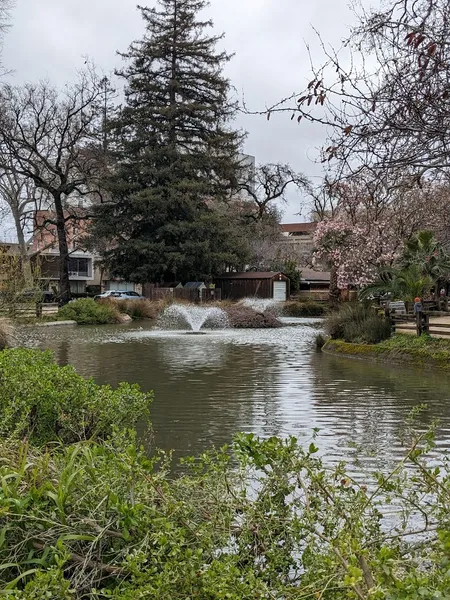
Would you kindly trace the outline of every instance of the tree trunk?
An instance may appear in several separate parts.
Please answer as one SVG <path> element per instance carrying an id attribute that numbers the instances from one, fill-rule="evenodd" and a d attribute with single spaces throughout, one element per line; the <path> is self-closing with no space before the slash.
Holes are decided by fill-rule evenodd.
<path id="1" fill-rule="evenodd" d="M 64 211 L 60 192 L 55 192 L 53 195 L 55 207 L 57 232 L 59 253 L 59 301 L 62 306 L 71 300 L 71 295 L 69 277 L 69 252 L 66 233 Z"/>
<path id="2" fill-rule="evenodd" d="M 21 263 L 22 274 L 26 287 L 33 287 L 33 276 L 31 266 L 31 262 L 26 243 L 23 231 L 20 220 L 20 216 L 17 211 L 12 208 L 13 217 L 14 219 L 19 248 Z"/>
<path id="3" fill-rule="evenodd" d="M 338 286 L 337 277 L 337 269 L 333 264 L 330 271 L 330 283 L 329 298 L 331 306 L 336 307 L 339 301 L 340 294 Z"/>

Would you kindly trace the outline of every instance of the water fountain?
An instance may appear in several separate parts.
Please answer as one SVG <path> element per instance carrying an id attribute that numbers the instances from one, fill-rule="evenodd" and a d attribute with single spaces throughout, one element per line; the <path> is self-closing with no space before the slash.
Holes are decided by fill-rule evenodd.
<path id="1" fill-rule="evenodd" d="M 278 302 L 272 299 L 267 299 L 252 297 L 248 297 L 243 299 L 240 303 L 244 306 L 251 308 L 257 312 L 263 313 L 270 309 L 275 308 Z"/>
<path id="2" fill-rule="evenodd" d="M 224 310 L 217 307 L 210 307 L 194 305 L 173 304 L 166 309 L 162 316 L 163 321 L 177 321 L 182 320 L 189 326 L 192 331 L 185 332 L 192 335 L 201 335 L 205 333 L 201 330 L 204 325 L 208 325 L 216 328 L 218 327 L 222 328 L 227 326 L 227 316 Z"/>

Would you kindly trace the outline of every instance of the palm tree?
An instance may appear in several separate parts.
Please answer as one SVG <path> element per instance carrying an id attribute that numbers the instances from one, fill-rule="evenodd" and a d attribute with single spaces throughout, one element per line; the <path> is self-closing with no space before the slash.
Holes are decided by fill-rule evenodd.
<path id="1" fill-rule="evenodd" d="M 450 272 L 450 258 L 443 248 L 441 243 L 435 238 L 433 233 L 429 231 L 421 231 L 412 236 L 405 244 L 402 260 L 402 264 L 405 268 L 411 265 L 416 265 L 420 266 L 422 274 L 431 277 L 434 283 L 444 279 L 448 279 Z"/>
<path id="2" fill-rule="evenodd" d="M 378 280 L 368 285 L 360 291 L 359 295 L 360 299 L 367 299 L 372 296 L 384 294 L 389 294 L 393 300 L 402 300 L 406 302 L 413 302 L 415 297 L 422 297 L 429 292 L 434 283 L 433 278 L 428 274 L 424 273 L 420 264 L 412 263 L 406 267 L 397 269 L 391 268 L 380 271 Z"/>

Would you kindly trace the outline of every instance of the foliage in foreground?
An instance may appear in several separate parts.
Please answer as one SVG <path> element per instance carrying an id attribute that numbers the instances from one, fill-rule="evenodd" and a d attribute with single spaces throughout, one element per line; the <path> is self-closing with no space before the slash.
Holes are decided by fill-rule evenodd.
<path id="1" fill-rule="evenodd" d="M 232 453 L 219 452 L 186 462 L 186 474 L 176 479 L 170 477 L 164 454 L 148 460 L 134 445 L 84 442 L 67 447 L 52 447 L 43 452 L 23 444 L 1 440 L 0 539 L 0 587 L 16 599 L 56 598 L 61 599 L 98 598 L 170 600 L 176 598 L 207 600 L 232 600 L 321 598 L 325 600 L 364 599 L 404 600 L 419 597 L 427 599 L 447 598 L 450 587 L 450 482 L 447 460 L 429 460 L 425 454 L 434 446 L 429 436 L 411 438 L 404 459 L 392 470 L 361 483 L 352 479 L 342 464 L 327 468 L 319 457 L 314 443 L 304 450 L 294 438 L 258 440 L 252 435 L 239 435 Z M 392 515 L 384 520 L 383 510 Z"/>
<path id="2" fill-rule="evenodd" d="M 391 336 L 391 324 L 387 319 L 380 315 L 371 307 L 358 302 L 351 302 L 341 305 L 339 310 L 329 315 L 325 322 L 325 329 L 332 339 L 342 339 L 347 342 L 358 343 L 364 342 L 365 343 L 375 344 L 387 339 Z"/>
<path id="3" fill-rule="evenodd" d="M 92 438 L 106 438 L 111 435 L 116 427 L 126 429 L 135 427 L 138 420 L 148 419 L 152 395 L 140 392 L 138 386 L 123 383 L 115 390 L 108 386 L 99 386 L 91 379 L 87 380 L 78 375 L 71 366 L 60 367 L 55 363 L 51 353 L 24 349 L 8 349 L 0 353 L 0 436 L 26 437 L 33 443 L 43 444 L 59 440 L 66 444 Z"/>
<path id="4" fill-rule="evenodd" d="M 62 307 L 58 312 L 58 320 L 73 320 L 80 324 L 105 324 L 118 322 L 117 313 L 117 309 L 110 303 L 99 303 L 90 298 L 82 298 L 71 302 Z"/>

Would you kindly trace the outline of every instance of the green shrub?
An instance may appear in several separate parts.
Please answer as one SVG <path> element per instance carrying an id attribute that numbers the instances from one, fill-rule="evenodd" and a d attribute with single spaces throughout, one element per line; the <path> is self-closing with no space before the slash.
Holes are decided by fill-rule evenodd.
<path id="1" fill-rule="evenodd" d="M 328 335 L 333 339 L 342 339 L 348 342 L 357 343 L 363 342 L 373 344 L 378 343 L 391 337 L 391 323 L 383 316 L 377 314 L 373 308 L 364 304 L 357 302 L 342 304 L 338 312 L 333 313 L 326 319 L 325 326 Z"/>
<path id="2" fill-rule="evenodd" d="M 108 386 L 97 386 L 92 378 L 87 380 L 78 375 L 71 366 L 61 367 L 56 364 L 51 353 L 25 349 L 8 349 L 0 353 L 0 436 L 14 435 L 22 437 L 26 436 L 33 442 L 44 444 L 58 439 L 66 443 L 70 443 L 94 437 L 103 439 L 112 434 L 115 427 L 123 429 L 134 428 L 138 420 L 148 419 L 151 395 L 140 392 L 138 386 L 122 383 L 116 390 Z"/>
<path id="3" fill-rule="evenodd" d="M 283 309 L 283 313 L 285 316 L 296 317 L 319 317 L 323 316 L 326 312 L 326 305 L 316 302 L 312 300 L 307 300 L 305 301 L 289 301 L 284 304 Z"/>
<path id="4" fill-rule="evenodd" d="M 51 567 L 46 571 L 40 568 L 33 574 L 33 578 L 25 585 L 24 589 L 11 592 L 7 597 L 11 600 L 75 600 L 74 595 L 70 589 L 70 581 L 66 580 L 61 569 L 55 567 Z"/>
<path id="5" fill-rule="evenodd" d="M 110 303 L 106 304 L 97 302 L 90 298 L 83 298 L 71 302 L 61 308 L 58 313 L 58 320 L 73 320 L 80 324 L 105 324 L 117 322 L 117 309 Z"/>
<path id="6" fill-rule="evenodd" d="M 407 429 L 404 439 L 409 441 L 397 463 L 376 474 L 355 479 L 340 462 L 332 467 L 323 462 L 313 441 L 302 449 L 295 438 L 257 440 L 254 435 L 239 435 L 232 451 L 211 453 L 185 463 L 185 474 L 179 478 L 172 477 L 162 456 L 149 459 L 135 447 L 90 443 L 40 450 L 0 438 L 1 513 L 0 589 L 16 600 L 82 600 L 167 600 L 176 599 L 219 600 L 320 599 L 325 600 L 385 599 L 398 600 L 447 598 L 450 587 L 449 553 L 450 471 L 446 457 L 434 451 L 430 435 L 412 435 Z"/>

